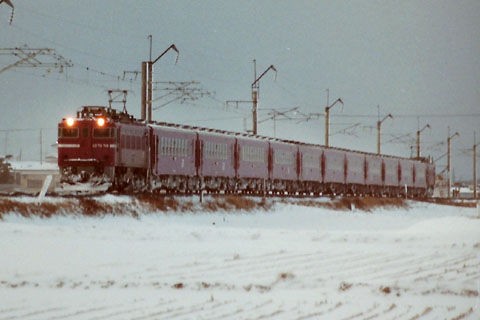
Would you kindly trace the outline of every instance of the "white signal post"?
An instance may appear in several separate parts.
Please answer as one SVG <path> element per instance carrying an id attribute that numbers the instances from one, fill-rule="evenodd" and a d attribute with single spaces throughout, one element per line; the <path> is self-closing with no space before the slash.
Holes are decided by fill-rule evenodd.
<path id="1" fill-rule="evenodd" d="M 452 135 L 450 135 L 450 133 L 447 139 L 447 168 L 448 180 L 447 178 L 448 184 L 448 188 L 447 193 L 449 199 L 451 196 L 451 185 L 452 181 L 451 168 L 451 141 L 454 137 L 459 136 L 460 136 L 458 132 L 456 132 Z M 450 132 L 450 129 L 449 127 L 448 130 Z"/>

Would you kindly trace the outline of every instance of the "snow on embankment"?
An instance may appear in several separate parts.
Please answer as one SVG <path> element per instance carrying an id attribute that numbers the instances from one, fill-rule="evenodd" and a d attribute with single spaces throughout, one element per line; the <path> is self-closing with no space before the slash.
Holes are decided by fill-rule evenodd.
<path id="1" fill-rule="evenodd" d="M 39 203 L 35 197 L 8 197 L 0 198 L 0 218 L 7 214 L 13 213 L 25 216 L 50 217 L 56 215 L 73 215 L 96 216 L 108 214 L 135 216 L 148 213 L 176 212 L 181 213 L 195 212 L 266 211 L 272 210 L 276 204 L 290 204 L 305 207 L 312 207 L 336 210 L 353 210 L 370 211 L 377 208 L 408 208 L 407 203 L 402 199 L 349 198 L 340 198 L 332 200 L 327 198 L 313 199 L 295 199 L 230 196 L 206 196 L 202 202 L 197 196 L 189 197 L 182 197 L 147 195 L 126 196 L 114 195 L 106 195 L 94 197 L 46 197 Z"/>

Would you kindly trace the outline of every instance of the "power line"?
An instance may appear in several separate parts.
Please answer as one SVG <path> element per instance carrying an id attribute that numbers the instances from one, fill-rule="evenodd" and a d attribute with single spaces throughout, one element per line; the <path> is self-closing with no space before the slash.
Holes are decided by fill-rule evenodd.
<path id="1" fill-rule="evenodd" d="M 480 117 L 480 113 L 452 114 L 437 114 L 431 113 L 433 114 L 395 114 L 395 118 L 415 118 L 419 117 L 426 118 L 442 118 L 465 117 Z M 365 114 L 336 114 L 331 116 L 334 117 L 357 118 L 375 118 L 379 117 L 377 115 Z"/>
<path id="2" fill-rule="evenodd" d="M 66 59 L 62 56 L 56 53 L 54 49 L 48 48 L 30 48 L 26 46 L 21 47 L 9 48 L 0 48 L 0 55 L 16 57 L 17 61 L 6 66 L 0 69 L 0 73 L 13 68 L 25 67 L 30 68 L 58 68 L 60 73 L 64 72 L 64 68 L 71 67 L 73 66 L 72 62 Z"/>

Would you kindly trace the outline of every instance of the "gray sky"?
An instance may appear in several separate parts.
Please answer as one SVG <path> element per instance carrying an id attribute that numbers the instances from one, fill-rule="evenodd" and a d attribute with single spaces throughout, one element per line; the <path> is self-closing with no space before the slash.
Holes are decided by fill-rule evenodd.
<path id="1" fill-rule="evenodd" d="M 225 100 L 250 100 L 253 77 L 253 59 L 257 59 L 257 74 L 272 64 L 278 69 L 277 77 L 269 71 L 261 81 L 259 107 L 284 109 L 299 107 L 302 113 L 323 113 L 329 89 L 331 103 L 340 96 L 345 103 L 331 109 L 331 145 L 371 152 L 376 150 L 376 121 L 391 112 L 394 118 L 385 120 L 382 126 L 382 153 L 410 157 L 416 130 L 428 123 L 433 128 L 422 132 L 422 154 L 437 158 L 437 172 L 445 168 L 448 130 L 461 133 L 453 142 L 453 164 L 456 179 L 471 179 L 473 135 L 475 129 L 480 142 L 480 1 L 474 1 L 205 1 L 47 0 L 12 0 L 15 6 L 14 22 L 9 26 L 10 8 L 4 4 L 0 5 L 0 21 L 1 49 L 27 45 L 31 48 L 52 48 L 75 65 L 63 73 L 39 68 L 13 68 L 0 74 L 0 129 L 10 132 L 0 131 L 0 153 L 22 154 L 23 159 L 39 159 L 40 127 L 44 138 L 44 152 L 56 153 L 50 146 L 55 142 L 57 122 L 63 117 L 74 114 L 81 105 L 107 105 L 107 89 L 128 89 L 127 110 L 139 117 L 140 83 L 131 73 L 122 82 L 123 71 L 140 70 L 141 61 L 149 60 L 149 33 L 153 38 L 153 59 L 173 43 L 180 49 L 179 61 L 175 66 L 175 54 L 171 51 L 155 64 L 154 81 L 200 81 L 198 87 L 215 94 L 192 102 L 174 102 L 154 111 L 154 119 L 238 131 L 251 128 L 250 104 L 242 104 L 237 108 L 225 108 Z M 276 121 L 276 137 L 324 144 L 324 121 L 323 117 L 300 123 L 296 121 Z M 273 136 L 273 121 L 268 120 L 259 124 L 259 134 Z M 16 61 L 14 56 L 0 55 L 0 68 Z M 268 118 L 268 110 L 260 111 L 259 120 Z M 163 105 L 169 99 L 158 99 L 153 107 Z M 154 97 L 160 97 L 163 93 L 155 92 Z"/>

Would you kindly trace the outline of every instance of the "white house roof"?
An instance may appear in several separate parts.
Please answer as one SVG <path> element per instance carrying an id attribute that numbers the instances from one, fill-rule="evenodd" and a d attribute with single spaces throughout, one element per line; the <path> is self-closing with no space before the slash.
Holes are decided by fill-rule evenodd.
<path id="1" fill-rule="evenodd" d="M 59 170 L 58 165 L 57 163 L 45 162 L 40 163 L 39 161 L 21 161 L 9 160 L 8 163 L 10 163 L 13 170 L 18 171 L 57 171 Z"/>

